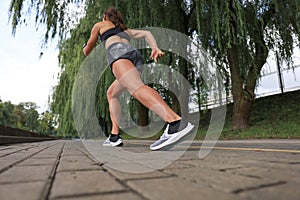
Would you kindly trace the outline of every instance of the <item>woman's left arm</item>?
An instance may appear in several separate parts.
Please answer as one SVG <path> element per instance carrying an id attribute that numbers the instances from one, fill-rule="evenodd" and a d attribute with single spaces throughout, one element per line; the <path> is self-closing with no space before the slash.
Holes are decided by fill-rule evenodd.
<path id="1" fill-rule="evenodd" d="M 99 29 L 99 25 L 97 22 L 93 27 L 91 31 L 91 34 L 89 39 L 87 43 L 83 49 L 84 55 L 87 56 L 88 56 L 93 49 L 96 45 L 98 39 Z"/>

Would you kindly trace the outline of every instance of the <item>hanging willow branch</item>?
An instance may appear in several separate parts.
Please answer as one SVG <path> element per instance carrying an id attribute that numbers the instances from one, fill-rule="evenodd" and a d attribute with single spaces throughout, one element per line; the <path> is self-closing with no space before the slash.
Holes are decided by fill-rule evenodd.
<path id="1" fill-rule="evenodd" d="M 36 26 L 45 25 L 46 29 L 44 36 L 44 43 L 57 36 L 59 37 L 59 63 L 62 70 L 59 79 L 59 84 L 55 87 L 52 100 L 51 109 L 60 116 L 60 128 L 59 132 L 62 134 L 76 134 L 73 121 L 71 105 L 72 89 L 76 75 L 84 58 L 82 51 L 82 45 L 89 37 L 91 29 L 94 23 L 100 20 L 105 9 L 110 6 L 115 6 L 123 15 L 126 24 L 131 28 L 154 27 L 161 27 L 179 31 L 183 33 L 192 35 L 196 29 L 196 15 L 194 14 L 196 6 L 195 1 L 189 1 L 185 0 L 181 1 L 143 0 L 128 0 L 124 1 L 116 0 L 70 0 L 66 1 L 48 0 L 12 0 L 9 11 L 10 20 L 11 20 L 14 35 L 18 26 L 27 20 L 29 11 L 35 10 L 35 16 Z M 103 78 L 99 84 L 97 92 L 97 113 L 98 117 L 107 121 L 109 120 L 109 114 L 106 99 L 106 89 L 112 80 L 108 75 Z M 190 80 L 192 84 L 196 84 L 192 66 L 187 64 L 182 61 L 178 62 L 179 56 L 173 56 L 171 52 L 167 52 L 164 59 L 159 60 L 163 64 L 167 64 L 171 61 L 167 58 L 173 57 L 172 61 L 170 65 L 184 74 L 184 76 Z M 70 10 L 71 5 L 84 8 L 84 16 L 80 12 L 74 16 Z M 149 51 L 143 49 L 143 54 L 147 60 L 149 56 Z M 201 17 L 201 9 L 197 8 L 200 12 Z M 201 19 L 197 21 L 201 23 Z"/>
<path id="2" fill-rule="evenodd" d="M 48 40 L 53 38 L 57 36 L 61 39 L 65 38 L 72 26 L 72 22 L 77 22 L 82 15 L 76 10 L 80 7 L 84 7 L 85 0 L 70 0 L 66 1 L 46 0 L 12 0 L 9 7 L 9 20 L 11 20 L 12 30 L 12 34 L 15 35 L 17 27 L 23 23 L 26 23 L 27 19 L 30 15 L 32 11 L 35 11 L 35 22 L 37 27 L 41 25 L 46 25 L 46 31 L 44 35 L 44 44 L 48 43 Z M 73 12 L 76 12 L 77 15 L 74 15 Z"/>

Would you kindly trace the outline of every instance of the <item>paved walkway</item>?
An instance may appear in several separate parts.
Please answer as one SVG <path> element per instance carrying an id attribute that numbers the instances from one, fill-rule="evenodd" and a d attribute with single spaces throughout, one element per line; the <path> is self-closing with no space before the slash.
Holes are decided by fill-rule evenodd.
<path id="1" fill-rule="evenodd" d="M 86 200 L 101 199 L 151 199 L 156 200 L 173 199 L 207 199 L 273 199 L 300 199 L 300 140 L 269 140 L 247 141 L 226 141 L 218 143 L 215 149 L 203 159 L 197 158 L 201 142 L 194 142 L 190 148 L 176 161 L 162 169 L 147 173 L 127 173 L 118 171 L 109 167 L 105 162 L 97 161 L 86 149 L 80 141 L 68 141 L 60 140 L 35 143 L 27 143 L 4 146 L 0 146 L 0 200 L 10 200 L 59 199 L 82 199 Z M 135 152 L 147 152 L 150 141 L 126 141 L 124 149 Z"/>

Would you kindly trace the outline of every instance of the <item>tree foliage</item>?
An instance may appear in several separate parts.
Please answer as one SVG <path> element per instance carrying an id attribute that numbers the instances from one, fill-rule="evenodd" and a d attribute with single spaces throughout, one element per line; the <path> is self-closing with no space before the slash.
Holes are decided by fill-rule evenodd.
<path id="1" fill-rule="evenodd" d="M 35 103 L 31 102 L 24 102 L 26 103 L 21 103 L 15 106 L 14 108 L 14 112 L 18 117 L 18 128 L 31 131 L 37 131 L 39 124 L 38 119 L 39 115 L 37 111 L 37 106 Z"/>
<path id="2" fill-rule="evenodd" d="M 14 105 L 10 102 L 4 102 L 0 101 L 0 123 L 5 126 L 17 126 L 18 121 L 18 117 L 14 111 Z"/>
<path id="3" fill-rule="evenodd" d="M 266 61 L 268 55 L 271 50 L 279 51 L 281 59 L 290 63 L 294 44 L 299 45 L 300 2 L 293 0 L 214 0 L 191 0 L 173 1 L 151 0 L 115 0 L 111 1 L 105 0 L 70 0 L 66 1 L 44 0 L 33 1 L 25 0 L 11 0 L 10 15 L 13 33 L 20 23 L 26 20 L 26 14 L 36 9 L 36 24 L 46 24 L 45 41 L 58 35 L 60 39 L 59 45 L 60 49 L 59 59 L 61 69 L 60 80 L 53 95 L 52 110 L 59 115 L 60 134 L 75 134 L 74 123 L 72 119 L 71 98 L 73 83 L 79 68 L 84 58 L 82 51 L 82 45 L 89 37 L 90 31 L 94 23 L 102 19 L 102 14 L 107 7 L 114 6 L 121 11 L 127 25 L 132 28 L 147 27 L 164 27 L 179 31 L 191 37 L 198 37 L 197 41 L 214 57 L 223 76 L 228 80 L 226 84 L 232 93 L 234 102 L 233 127 L 238 128 L 248 127 L 252 102 L 254 101 L 254 91 L 262 68 Z M 203 82 L 193 67 L 177 56 L 168 53 L 161 62 L 170 65 L 184 75 L 199 92 L 204 90 L 197 86 Z M 97 113 L 100 123 L 109 121 L 105 92 L 113 79 L 108 71 L 103 80 L 99 83 L 97 91 Z M 84 7 L 84 13 L 74 17 L 70 11 L 70 5 Z M 142 50 L 146 60 L 149 52 Z M 71 25 L 74 20 L 79 22 L 76 26 Z M 206 94 L 198 97 L 199 100 L 203 98 Z"/>
<path id="4" fill-rule="evenodd" d="M 86 14 L 80 21 L 76 27 L 70 31 L 70 38 L 69 38 L 60 42 L 60 53 L 59 57 L 62 70 L 60 77 L 60 81 L 55 90 L 53 98 L 52 107 L 55 113 L 58 113 L 60 117 L 59 122 L 60 127 L 59 131 L 61 135 L 68 134 L 76 134 L 71 110 L 71 99 L 73 83 L 79 68 L 84 58 L 82 51 L 82 44 L 89 39 L 91 27 L 98 21 L 102 19 L 102 15 L 106 8 L 113 5 L 110 1 L 87 1 L 86 8 Z M 169 3 L 162 3 L 157 0 L 145 1 L 139 0 L 141 1 L 115 1 L 114 5 L 122 14 L 126 21 L 127 26 L 131 28 L 137 28 L 151 26 L 159 26 L 175 29 L 184 33 L 187 28 L 184 23 L 178 23 L 178 21 L 183 19 L 181 15 L 173 15 L 173 13 L 181 11 L 182 15 L 184 13 L 181 2 L 172 1 Z M 99 83 L 96 95 L 96 111 L 99 122 L 104 129 L 105 133 L 108 133 L 111 125 L 106 94 L 108 88 L 114 79 L 109 69 L 108 69 Z M 180 69 L 174 55 L 168 54 L 162 62 L 172 66 L 177 69 Z M 148 115 L 146 110 L 134 103 L 130 105 L 130 113 L 138 112 L 137 109 L 142 109 L 145 113 L 138 115 L 144 117 Z M 142 50 L 145 60 L 149 60 L 150 51 L 148 50 Z M 161 95 L 166 96 L 170 93 L 164 93 L 166 90 L 160 90 L 158 85 L 155 89 L 162 91 Z M 160 20 L 166 17 L 167 17 L 173 20 Z M 186 71 L 183 66 L 181 67 L 182 71 Z"/>
<path id="5" fill-rule="evenodd" d="M 41 114 L 39 114 L 37 110 L 38 108 L 36 104 L 32 102 L 25 102 L 15 105 L 10 102 L 2 102 L 0 99 L 0 124 L 4 126 L 8 126 L 14 128 L 18 128 L 24 130 L 35 132 L 47 135 L 52 134 L 56 134 L 56 129 L 57 123 L 56 116 L 48 111 Z"/>
<path id="6" fill-rule="evenodd" d="M 255 96 L 254 91 L 258 81 L 262 67 L 266 62 L 269 52 L 273 50 L 280 52 L 281 59 L 286 61 L 290 64 L 292 63 L 291 56 L 293 53 L 295 43 L 299 46 L 300 39 L 299 35 L 300 21 L 300 2 L 292 0 L 280 1 L 282 0 L 244 1 L 233 0 L 223 1 L 196 1 L 197 27 L 202 45 L 212 53 L 220 67 L 226 74 L 230 74 L 231 82 L 231 87 L 234 103 L 233 129 L 245 128 L 249 125 L 249 121 L 251 106 Z"/>

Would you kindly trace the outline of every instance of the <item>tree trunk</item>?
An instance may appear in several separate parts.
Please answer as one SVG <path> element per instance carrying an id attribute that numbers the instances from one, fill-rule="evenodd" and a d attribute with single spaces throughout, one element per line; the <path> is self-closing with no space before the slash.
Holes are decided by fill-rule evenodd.
<path id="1" fill-rule="evenodd" d="M 228 54 L 228 60 L 230 68 L 231 76 L 232 90 L 233 102 L 234 100 L 233 107 L 233 113 L 232 126 L 233 130 L 243 129 L 249 127 L 250 115 L 251 108 L 255 98 L 254 92 L 256 85 L 261 69 L 266 61 L 267 55 L 268 55 L 268 51 L 266 47 L 263 42 L 263 37 L 261 37 L 259 42 L 256 43 L 256 54 L 254 58 L 254 63 L 249 68 L 245 82 L 243 82 L 240 76 L 239 66 L 238 59 L 238 48 L 234 45 L 229 49 Z"/>
<path id="2" fill-rule="evenodd" d="M 141 103 L 137 101 L 136 103 L 138 112 L 138 125 L 142 127 L 147 127 L 145 126 L 149 125 L 149 109 L 141 104 Z"/>
<path id="3" fill-rule="evenodd" d="M 181 112 L 179 113 L 182 117 L 187 118 L 189 111 L 189 106 L 188 108 L 189 100 L 189 92 L 188 88 L 182 88 L 184 89 L 180 91 L 180 96 L 179 96 L 181 104 L 180 106 L 181 108 Z M 188 68 L 187 70 L 188 65 L 187 61 L 183 60 L 180 63 L 181 59 L 180 59 L 179 63 L 180 65 L 180 72 L 187 81 L 188 79 Z M 178 103 L 179 105 L 179 102 Z"/>
<path id="4" fill-rule="evenodd" d="M 246 86 L 244 86 L 242 80 L 240 76 L 240 71 L 238 63 L 238 50 L 237 46 L 233 45 L 232 46 L 228 51 L 228 60 L 230 68 L 232 89 L 231 90 L 233 98 L 233 107 L 232 128 L 234 130 L 243 129 L 249 127 L 249 123 L 251 107 L 254 100 L 254 88 L 249 89 L 248 90 Z"/>
<path id="5" fill-rule="evenodd" d="M 245 89 L 244 89 L 240 91 L 240 94 L 234 96 L 233 113 L 232 125 L 232 129 L 235 130 L 243 129 L 249 127 L 250 117 L 250 113 L 254 98 L 253 94 Z"/>

